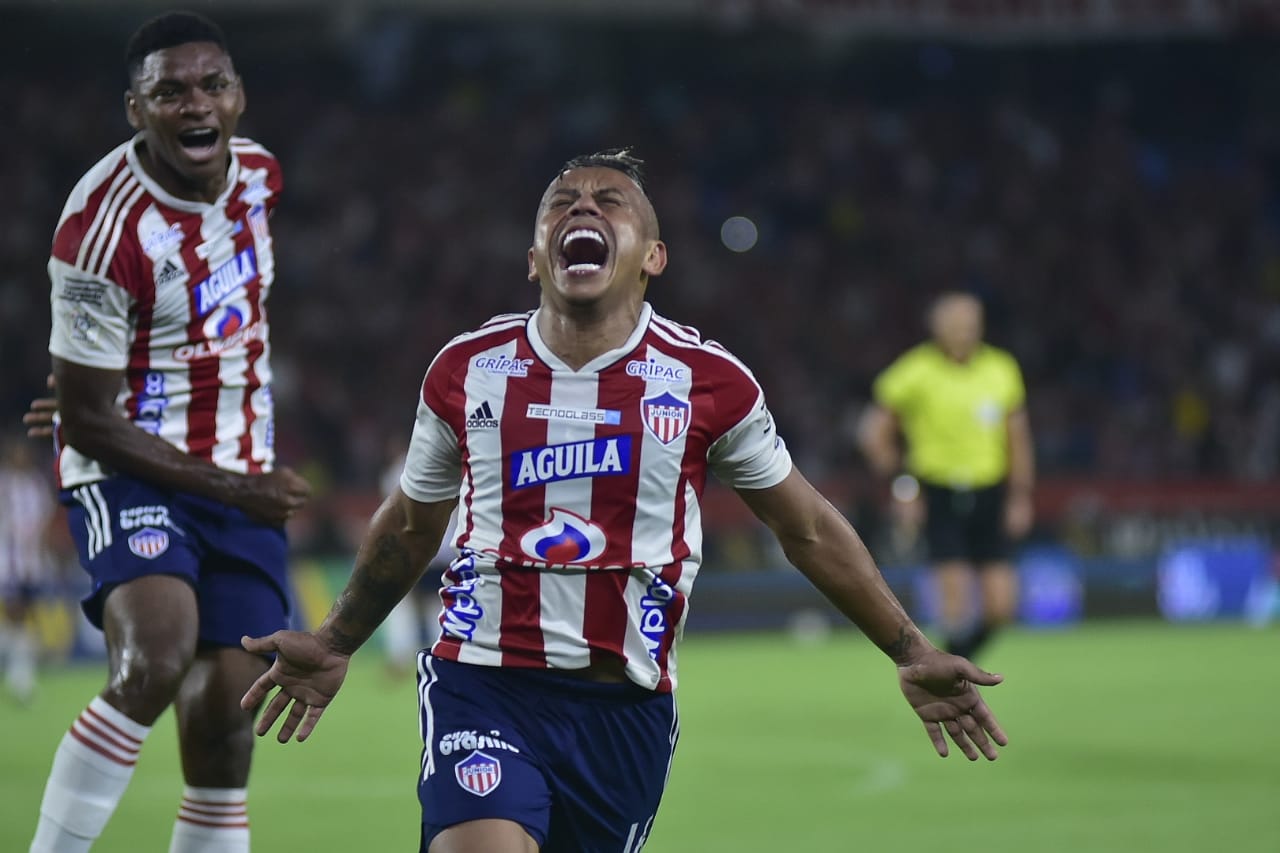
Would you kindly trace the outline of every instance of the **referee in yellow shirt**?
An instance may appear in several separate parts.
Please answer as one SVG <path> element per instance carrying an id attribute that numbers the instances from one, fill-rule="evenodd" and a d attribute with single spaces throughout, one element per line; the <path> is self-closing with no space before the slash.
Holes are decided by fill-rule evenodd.
<path id="1" fill-rule="evenodd" d="M 1011 354 L 983 342 L 983 309 L 977 298 L 964 292 L 943 293 L 929 309 L 930 340 L 908 350 L 878 376 L 873 387 L 873 402 L 859 428 L 859 442 L 874 472 L 888 479 L 904 473 L 917 480 L 925 514 L 924 537 L 940 595 L 940 615 L 948 652 L 971 658 L 999 626 L 1014 620 L 1017 603 L 1017 580 L 1010 561 L 1010 544 L 1028 532 L 1033 520 L 1034 455 L 1021 371 Z M 975 572 L 980 593 L 980 609 L 974 594 Z"/>

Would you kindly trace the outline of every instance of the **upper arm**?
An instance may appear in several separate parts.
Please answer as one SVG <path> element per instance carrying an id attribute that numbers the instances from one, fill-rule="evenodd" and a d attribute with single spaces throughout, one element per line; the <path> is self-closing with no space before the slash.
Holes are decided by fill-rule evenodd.
<path id="1" fill-rule="evenodd" d="M 388 500 L 396 505 L 406 532 L 424 536 L 433 541 L 433 547 L 443 537 L 457 503 L 456 497 L 444 500 L 424 502 L 415 500 L 406 495 L 398 487 L 392 493 Z"/>
<path id="2" fill-rule="evenodd" d="M 881 445 L 893 439 L 899 430 L 899 421 L 897 416 L 893 411 L 878 403 L 873 402 L 868 405 L 861 416 L 858 426 L 858 434 L 859 444 L 864 448 Z"/>
<path id="3" fill-rule="evenodd" d="M 737 492 L 751 510 L 775 535 L 784 545 L 789 541 L 816 538 L 825 514 L 837 512 L 834 508 L 810 483 L 799 470 L 793 467 L 790 472 L 780 483 L 763 489 L 751 489 L 739 488 Z"/>
<path id="4" fill-rule="evenodd" d="M 86 417 L 105 414 L 115 414 L 115 403 L 124 378 L 124 370 L 92 367 L 55 357 L 51 360 L 58 408 L 65 428 L 70 429 L 73 434 L 77 424 Z"/>

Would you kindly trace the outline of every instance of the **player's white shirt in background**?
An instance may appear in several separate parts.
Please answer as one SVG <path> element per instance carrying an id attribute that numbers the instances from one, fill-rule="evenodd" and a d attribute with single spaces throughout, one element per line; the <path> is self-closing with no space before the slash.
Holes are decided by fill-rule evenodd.
<path id="1" fill-rule="evenodd" d="M 732 488 L 762 489 L 783 481 L 792 463 L 764 402 L 763 393 L 748 369 L 719 345 L 656 314 L 645 304 L 637 327 L 626 344 L 573 371 L 539 338 L 536 313 L 501 316 L 447 344 L 429 368 L 400 487 L 418 502 L 459 499 L 457 546 L 462 554 L 446 574 L 441 638 L 432 649 L 440 657 L 481 665 L 578 669 L 608 658 L 623 660 L 630 680 L 650 689 L 670 692 L 676 685 L 676 649 L 688 612 L 688 599 L 702 559 L 701 497 L 708 469 Z"/>
<path id="2" fill-rule="evenodd" d="M 57 508 L 47 480 L 29 468 L 0 466 L 0 592 L 28 585 L 37 585 L 49 578 L 52 563 L 46 535 Z"/>
<path id="3" fill-rule="evenodd" d="M 58 224 L 49 266 L 52 311 L 51 354 L 79 365 L 126 371 L 115 405 L 126 418 L 185 452 L 237 473 L 269 471 L 274 459 L 267 299 L 275 273 L 268 218 L 283 184 L 278 163 L 267 150 L 248 139 L 233 137 L 226 191 L 212 204 L 174 198 L 146 173 L 138 160 L 136 137 L 110 152 L 81 179 L 68 199 Z M 111 473 L 73 449 L 61 447 L 57 467 L 61 488 L 98 481 Z"/>

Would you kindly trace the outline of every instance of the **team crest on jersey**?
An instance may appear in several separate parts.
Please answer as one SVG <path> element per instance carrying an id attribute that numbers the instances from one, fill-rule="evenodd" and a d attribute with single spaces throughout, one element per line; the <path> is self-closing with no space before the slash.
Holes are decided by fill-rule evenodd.
<path id="1" fill-rule="evenodd" d="M 473 794 L 483 797 L 493 792 L 500 784 L 502 780 L 501 762 L 496 758 L 482 751 L 476 750 L 455 766 L 455 777 L 461 787 Z"/>
<path id="2" fill-rule="evenodd" d="M 565 564 L 586 563 L 599 557 L 606 550 L 607 538 L 603 529 L 589 520 L 563 508 L 552 508 L 550 518 L 541 524 L 525 532 L 520 539 L 520 546 L 525 554 L 541 562 L 553 564 Z"/>
<path id="3" fill-rule="evenodd" d="M 167 531 L 151 527 L 145 527 L 130 536 L 127 541 L 131 552 L 140 557 L 150 560 L 157 558 L 168 550 L 170 541 Z"/>
<path id="4" fill-rule="evenodd" d="M 664 445 L 669 444 L 681 437 L 686 431 L 690 422 L 691 404 L 666 391 L 660 395 L 642 400 L 642 418 L 647 430 Z"/>

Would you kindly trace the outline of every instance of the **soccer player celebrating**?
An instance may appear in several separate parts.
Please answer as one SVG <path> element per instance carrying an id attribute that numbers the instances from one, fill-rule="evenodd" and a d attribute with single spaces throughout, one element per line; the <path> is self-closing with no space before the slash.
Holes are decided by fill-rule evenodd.
<path id="1" fill-rule="evenodd" d="M 621 151 L 570 160 L 547 188 L 538 210 L 527 270 L 542 292 L 537 311 L 500 316 L 447 344 L 428 368 L 400 486 L 374 514 L 347 587 L 315 633 L 285 631 L 243 641 L 246 649 L 279 657 L 242 700 L 251 709 L 278 687 L 256 728 L 263 735 L 284 715 L 277 739 L 307 739 L 341 685 L 350 657 L 413 584 L 434 553 L 451 512 L 457 505 L 459 557 L 444 576 L 441 638 L 420 656 L 422 850 L 437 853 L 640 851 L 650 831 L 677 741 L 677 650 L 702 552 L 699 500 L 709 471 L 731 485 L 780 540 L 790 560 L 895 662 L 902 689 L 940 755 L 948 753 L 945 731 L 969 758 L 994 757 L 1007 739 L 976 688 L 1002 680 L 932 646 L 896 601 L 853 528 L 794 468 L 751 372 L 720 346 L 654 312 L 644 299 L 647 283 L 667 266 L 667 253 L 637 160 Z"/>
<path id="2" fill-rule="evenodd" d="M 59 414 L 57 476 L 81 560 L 94 582 L 83 610 L 105 633 L 109 671 L 106 687 L 82 712 L 56 750 L 31 851 L 62 853 L 89 850 L 122 796 L 151 726 L 168 705 L 175 705 L 185 787 L 170 853 L 249 851 L 246 791 L 252 743 L 252 713 L 239 707 L 238 697 L 266 670 L 266 660 L 239 647 L 243 632 L 271 632 L 287 624 L 284 522 L 307 500 L 308 484 L 287 468 L 273 468 L 273 425 L 266 302 L 275 273 L 268 219 L 282 186 L 278 163 L 265 148 L 233 134 L 246 99 L 218 26 L 194 14 L 166 14 L 143 25 L 127 44 L 125 114 L 138 133 L 93 166 L 72 191 L 57 227 L 50 261 L 52 324 L 50 344 Z"/>

